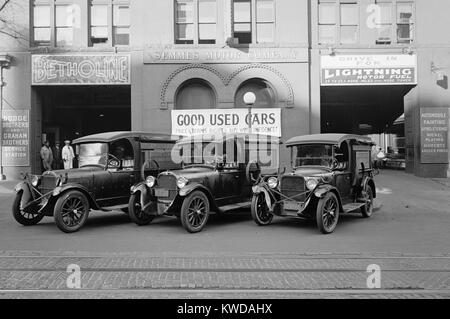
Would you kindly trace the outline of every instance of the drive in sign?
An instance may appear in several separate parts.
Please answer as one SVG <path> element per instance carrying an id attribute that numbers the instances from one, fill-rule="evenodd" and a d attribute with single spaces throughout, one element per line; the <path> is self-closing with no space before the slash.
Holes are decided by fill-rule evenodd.
<path id="1" fill-rule="evenodd" d="M 172 112 L 172 135 L 178 135 L 187 136 L 199 134 L 217 134 L 248 133 L 250 130 L 250 117 L 251 119 L 251 133 L 263 134 L 272 136 L 281 137 L 281 109 L 277 108 L 272 108 L 268 109 L 252 109 L 250 115 L 247 109 L 228 109 L 174 110 Z"/>
<path id="2" fill-rule="evenodd" d="M 321 56 L 321 86 L 363 85 L 413 85 L 417 84 L 417 57 L 414 55 L 393 54 L 395 55 L 347 55 L 325 56 Z"/>

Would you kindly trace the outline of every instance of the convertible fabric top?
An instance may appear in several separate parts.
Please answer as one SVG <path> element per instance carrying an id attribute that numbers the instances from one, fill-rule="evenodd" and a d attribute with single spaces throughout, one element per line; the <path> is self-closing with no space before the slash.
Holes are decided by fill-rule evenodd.
<path id="1" fill-rule="evenodd" d="M 155 142 L 162 141 L 160 142 L 169 141 L 175 141 L 179 140 L 179 137 L 168 134 L 156 133 L 141 132 L 129 131 L 117 131 L 115 132 L 108 132 L 90 135 L 79 138 L 74 140 L 73 144 L 87 143 L 100 142 L 106 143 L 111 142 L 118 139 L 127 138 L 138 138 L 142 142 L 148 141 L 149 142 Z"/>
<path id="2" fill-rule="evenodd" d="M 312 135 L 307 135 L 294 137 L 286 142 L 287 147 L 302 144 L 329 144 L 340 145 L 343 141 L 350 140 L 355 140 L 361 143 L 373 145 L 373 141 L 368 137 L 360 135 L 346 134 L 316 134 Z"/>

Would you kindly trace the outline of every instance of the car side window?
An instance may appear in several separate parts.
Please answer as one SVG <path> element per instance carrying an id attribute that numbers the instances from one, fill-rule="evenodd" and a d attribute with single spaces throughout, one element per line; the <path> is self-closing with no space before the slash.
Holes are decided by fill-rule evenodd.
<path id="1" fill-rule="evenodd" d="M 336 158 L 338 164 L 337 165 L 336 169 L 342 171 L 347 171 L 349 168 L 349 148 L 347 142 L 343 142 L 340 146 L 340 147 L 335 146 L 335 160 Z"/>
<path id="2" fill-rule="evenodd" d="M 112 142 L 110 146 L 110 154 L 117 159 L 120 163 L 119 169 L 128 170 L 132 170 L 134 167 L 134 152 L 132 144 L 126 139 L 122 139 L 117 141 Z"/>

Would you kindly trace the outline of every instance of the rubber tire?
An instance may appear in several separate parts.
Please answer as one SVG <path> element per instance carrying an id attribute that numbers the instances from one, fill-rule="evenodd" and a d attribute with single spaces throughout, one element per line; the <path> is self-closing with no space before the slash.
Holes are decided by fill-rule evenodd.
<path id="1" fill-rule="evenodd" d="M 204 228 L 207 223 L 209 218 L 210 208 L 210 204 L 207 196 L 203 192 L 199 191 L 194 191 L 185 198 L 182 205 L 180 215 L 181 224 L 186 231 L 190 233 L 195 233 L 200 232 Z M 188 209 L 193 199 L 198 197 L 202 199 L 205 204 L 206 216 L 202 224 L 198 227 L 194 227 L 189 223 L 188 218 Z"/>
<path id="2" fill-rule="evenodd" d="M 32 226 L 37 224 L 43 219 L 44 215 L 45 214 L 39 214 L 34 217 L 31 219 L 25 218 L 22 214 L 20 209 L 20 205 L 23 193 L 22 191 L 21 191 L 17 193 L 13 202 L 12 211 L 13 216 L 16 221 L 24 226 Z"/>
<path id="3" fill-rule="evenodd" d="M 151 223 L 155 217 L 154 215 L 146 215 L 146 218 L 143 218 L 136 215 L 135 204 L 140 201 L 140 193 L 136 193 L 131 195 L 129 202 L 128 214 L 130 218 L 135 224 L 139 226 L 143 226 L 147 225 Z"/>
<path id="4" fill-rule="evenodd" d="M 258 200 L 261 195 L 263 198 L 264 204 L 267 208 L 267 206 L 264 193 L 260 193 L 258 194 L 253 195 L 251 205 L 251 215 L 256 224 L 260 226 L 267 226 L 271 224 L 273 219 L 273 214 L 272 214 L 268 212 L 270 216 L 267 221 L 262 220 L 258 213 Z"/>
<path id="5" fill-rule="evenodd" d="M 333 233 L 337 225 L 339 218 L 340 209 L 339 206 L 339 202 L 335 194 L 331 192 L 330 192 L 325 195 L 325 197 L 319 200 L 317 205 L 316 214 L 316 223 L 321 233 L 325 234 L 329 234 Z M 323 224 L 323 216 L 322 218 L 324 206 L 326 203 L 330 198 L 333 198 L 336 204 L 336 220 L 332 229 L 327 229 Z"/>
<path id="6" fill-rule="evenodd" d="M 368 192 L 369 196 L 370 200 L 371 198 L 372 203 L 370 211 L 368 211 L 366 205 L 362 206 L 360 210 L 361 210 L 361 213 L 364 218 L 370 218 L 373 214 L 373 202 L 374 200 L 373 195 L 373 191 L 371 186 L 367 185 L 366 192 Z"/>
<path id="7" fill-rule="evenodd" d="M 71 233 L 76 232 L 84 226 L 87 221 L 89 214 L 90 208 L 89 201 L 83 193 L 79 191 L 75 190 L 71 190 L 61 195 L 56 202 L 53 215 L 57 226 L 62 232 L 67 233 Z M 61 214 L 63 206 L 67 200 L 72 197 L 77 197 L 82 200 L 86 211 L 82 217 L 82 221 L 75 226 L 68 226 L 64 224 Z"/>

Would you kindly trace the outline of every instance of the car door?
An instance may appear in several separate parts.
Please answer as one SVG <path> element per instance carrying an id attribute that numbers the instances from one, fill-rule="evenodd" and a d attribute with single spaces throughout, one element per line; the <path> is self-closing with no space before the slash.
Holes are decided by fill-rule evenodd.
<path id="1" fill-rule="evenodd" d="M 337 168 L 335 170 L 335 185 L 339 192 L 343 201 L 350 201 L 351 197 L 352 176 L 350 161 L 350 153 L 349 146 L 347 142 L 343 142 L 339 147 L 334 147 L 334 158 L 337 160 L 338 164 Z"/>

